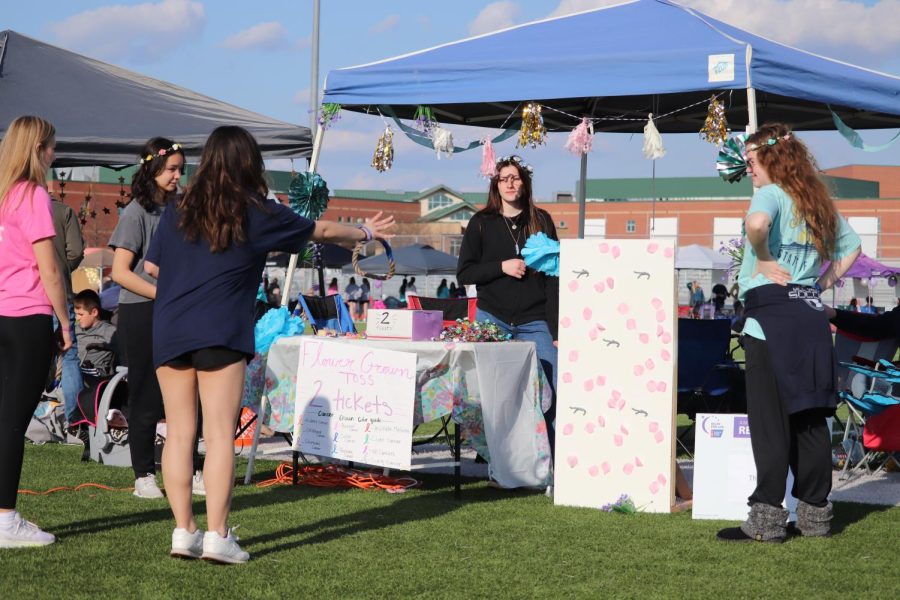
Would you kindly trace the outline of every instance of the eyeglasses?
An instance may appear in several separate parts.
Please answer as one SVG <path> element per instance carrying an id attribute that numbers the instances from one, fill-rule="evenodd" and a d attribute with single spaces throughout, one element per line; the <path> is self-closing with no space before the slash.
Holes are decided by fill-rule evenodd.
<path id="1" fill-rule="evenodd" d="M 498 178 L 498 183 L 518 185 L 523 181 L 520 177 L 513 175 L 509 175 L 505 177 Z"/>

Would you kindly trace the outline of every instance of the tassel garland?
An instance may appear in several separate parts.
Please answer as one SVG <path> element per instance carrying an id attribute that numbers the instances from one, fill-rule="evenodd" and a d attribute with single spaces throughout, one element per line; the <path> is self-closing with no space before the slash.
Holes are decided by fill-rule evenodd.
<path id="1" fill-rule="evenodd" d="M 644 128 L 643 153 L 646 159 L 655 160 L 664 157 L 666 153 L 660 134 L 653 120 L 653 113 L 648 114 L 648 120 Z"/>
<path id="2" fill-rule="evenodd" d="M 416 110 L 415 117 L 415 128 L 420 131 L 426 136 L 431 137 L 433 128 L 439 125 L 438 124 L 431 108 L 427 106 L 419 105 Z"/>
<path id="3" fill-rule="evenodd" d="M 329 128 L 335 122 L 340 119 L 341 104 L 335 103 L 325 103 L 321 106 L 318 118 L 318 124 L 325 129 Z"/>
<path id="4" fill-rule="evenodd" d="M 482 151 L 482 159 L 480 171 L 481 176 L 485 178 L 492 178 L 497 175 L 496 164 L 496 155 L 490 138 L 486 137 L 482 141 L 483 146 Z"/>
<path id="5" fill-rule="evenodd" d="M 719 145 L 725 142 L 728 136 L 727 129 L 727 123 L 724 106 L 715 96 L 712 95 L 708 109 L 708 114 L 704 124 L 699 133 L 702 138 L 711 143 Z"/>
<path id="6" fill-rule="evenodd" d="M 517 147 L 524 147 L 529 145 L 533 148 L 546 143 L 547 130 L 545 128 L 541 114 L 541 107 L 538 103 L 530 102 L 523 108 L 522 117 L 522 123 L 517 144 Z"/>
<path id="7" fill-rule="evenodd" d="M 393 144 L 392 139 L 393 135 L 391 127 L 387 126 L 384 132 L 380 137 L 376 146 L 371 164 L 371 166 L 380 172 L 391 170 L 393 158 Z"/>
<path id="8" fill-rule="evenodd" d="M 443 152 L 448 158 L 452 157 L 454 150 L 453 136 L 450 130 L 446 129 L 435 123 L 431 130 L 432 143 L 438 157 L 439 161 Z"/>
<path id="9" fill-rule="evenodd" d="M 580 156 L 586 154 L 591 151 L 594 131 L 592 121 L 587 118 L 583 118 L 581 122 L 569 135 L 565 144 L 565 149 L 574 154 Z"/>

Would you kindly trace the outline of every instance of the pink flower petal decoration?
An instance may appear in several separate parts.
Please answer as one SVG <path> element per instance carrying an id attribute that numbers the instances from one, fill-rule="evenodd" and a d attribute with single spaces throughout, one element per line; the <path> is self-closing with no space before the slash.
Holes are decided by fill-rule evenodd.
<path id="1" fill-rule="evenodd" d="M 661 443 L 664 439 L 664 434 L 660 431 L 656 431 L 654 434 L 654 438 L 657 443 Z"/>
<path id="2" fill-rule="evenodd" d="M 594 288 L 596 292 L 601 293 L 605 292 L 605 284 L 602 282 L 598 282 L 594 284 Z"/>
<path id="3" fill-rule="evenodd" d="M 619 398 L 617 401 L 617 409 L 621 411 L 624 407 L 626 403 L 624 399 L 625 398 Z"/>
<path id="4" fill-rule="evenodd" d="M 664 344 L 668 344 L 672 342 L 672 336 L 668 332 L 664 332 L 660 338 L 661 340 Z"/>
<path id="5" fill-rule="evenodd" d="M 634 318 L 628 318 L 626 322 L 626 328 L 629 330 L 634 330 L 636 327 L 636 322 Z"/>
<path id="6" fill-rule="evenodd" d="M 613 246 L 612 249 L 612 254 L 614 258 L 618 258 L 620 256 L 621 252 L 620 248 L 617 246 Z"/>
<path id="7" fill-rule="evenodd" d="M 606 377 L 602 375 L 598 375 L 595 379 L 597 385 L 600 386 L 604 386 L 606 383 Z"/>
<path id="8" fill-rule="evenodd" d="M 629 435 L 630 433 L 628 429 L 623 425 L 620 425 L 620 431 L 625 435 Z"/>
<path id="9" fill-rule="evenodd" d="M 655 421 L 651 421 L 653 422 L 650 422 L 648 428 L 651 433 L 655 433 L 655 432 L 659 431 L 659 426 L 658 422 Z"/>
<path id="10" fill-rule="evenodd" d="M 573 433 L 574 427 L 571 423 L 567 423 L 563 428 L 563 434 L 566 435 L 570 435 Z"/>
<path id="11" fill-rule="evenodd" d="M 670 361 L 671 357 L 671 355 L 669 351 L 664 348 L 660 351 L 660 354 L 661 358 L 665 361 Z"/>
<path id="12" fill-rule="evenodd" d="M 598 466 L 594 465 L 593 464 L 590 468 L 589 466 L 588 472 L 591 477 L 597 477 L 599 474 L 600 470 Z"/>
<path id="13" fill-rule="evenodd" d="M 614 444 L 617 446 L 622 446 L 624 442 L 624 438 L 619 434 L 615 434 L 614 437 Z"/>
<path id="14" fill-rule="evenodd" d="M 571 455 L 567 457 L 567 461 L 568 465 L 572 468 L 576 467 L 578 463 L 578 457 L 574 455 Z"/>
<path id="15" fill-rule="evenodd" d="M 579 353 L 575 350 L 571 350 L 568 355 L 568 358 L 569 362 L 577 362 L 579 359 Z"/>
<path id="16" fill-rule="evenodd" d="M 610 466 L 609 462 L 605 461 L 601 464 L 601 468 L 604 474 L 608 474 L 611 470 L 611 466 Z"/>
<path id="17" fill-rule="evenodd" d="M 585 320 L 590 320 L 592 316 L 592 311 L 589 307 L 585 307 L 583 310 L 582 315 Z"/>
<path id="18" fill-rule="evenodd" d="M 658 310 L 662 308 L 663 304 L 662 300 L 657 297 L 654 297 L 651 301 L 652 306 L 656 309 Z"/>
<path id="19" fill-rule="evenodd" d="M 589 392 L 593 390 L 594 388 L 594 384 L 593 380 L 589 379 L 588 379 L 583 382 L 583 387 L 585 391 Z"/>
<path id="20" fill-rule="evenodd" d="M 644 367 L 641 365 L 635 365 L 633 369 L 633 371 L 634 375 L 638 377 L 644 374 Z"/>
<path id="21" fill-rule="evenodd" d="M 659 246 L 656 242 L 652 242 L 647 245 L 646 249 L 648 253 L 653 254 L 658 250 Z"/>
<path id="22" fill-rule="evenodd" d="M 600 427 L 605 427 L 606 423 L 605 419 L 602 415 L 598 415 L 597 420 L 598 423 Z"/>
<path id="23" fill-rule="evenodd" d="M 568 328 L 572 325 L 571 320 L 569 317 L 563 317 L 560 321 L 560 325 L 564 328 Z"/>
<path id="24" fill-rule="evenodd" d="M 661 487 L 659 483 L 656 481 L 650 482 L 649 489 L 651 493 L 652 494 L 656 494 L 660 491 Z"/>
<path id="25" fill-rule="evenodd" d="M 635 466 L 630 463 L 626 463 L 623 467 L 623 471 L 626 475 L 630 475 L 634 472 L 634 467 Z"/>
<path id="26" fill-rule="evenodd" d="M 645 367 L 649 370 L 653 370 L 655 368 L 655 364 L 652 358 L 648 358 L 644 363 Z"/>
<path id="27" fill-rule="evenodd" d="M 590 328 L 588 335 L 591 341 L 596 341 L 599 335 L 597 330 L 592 328 L 591 330 Z"/>
<path id="28" fill-rule="evenodd" d="M 651 380 L 647 382 L 646 387 L 649 392 L 655 392 L 657 388 L 657 386 L 655 380 Z"/>
<path id="29" fill-rule="evenodd" d="M 563 382 L 567 384 L 569 384 L 573 381 L 573 377 L 571 372 L 567 372 L 563 373 Z"/>
<path id="30" fill-rule="evenodd" d="M 621 303 L 617 308 L 618 312 L 623 315 L 629 312 L 629 307 L 627 303 Z"/>
<path id="31" fill-rule="evenodd" d="M 641 343 L 645 344 L 649 343 L 650 339 L 649 335 L 646 333 L 641 333 L 639 336 L 639 341 L 640 339 Z"/>
<path id="32" fill-rule="evenodd" d="M 607 277 L 606 280 L 607 287 L 611 290 L 614 289 L 615 285 L 615 281 L 613 277 Z"/>
<path id="33" fill-rule="evenodd" d="M 595 425 L 591 422 L 587 422 L 585 425 L 585 431 L 590 434 L 594 433 L 595 429 Z"/>
<path id="34" fill-rule="evenodd" d="M 621 392 L 620 392 L 617 390 L 613 390 L 612 393 L 612 397 L 616 399 L 617 400 L 621 398 Z"/>
<path id="35" fill-rule="evenodd" d="M 660 473 L 657 477 L 657 481 L 662 485 L 666 485 L 667 479 L 664 474 Z"/>
<path id="36" fill-rule="evenodd" d="M 664 250 L 664 256 L 667 258 L 674 256 L 674 248 L 668 247 Z"/>
<path id="37" fill-rule="evenodd" d="M 603 242 L 604 243 L 600 243 L 598 247 L 600 252 L 606 254 L 609 250 L 609 246 L 607 243 Z"/>
<path id="38" fill-rule="evenodd" d="M 576 292 L 578 290 L 579 286 L 579 282 L 575 280 L 571 280 L 568 285 L 568 289 L 572 292 Z"/>
<path id="39" fill-rule="evenodd" d="M 657 391 L 660 392 L 665 392 L 667 388 L 667 386 L 666 382 L 662 381 L 661 381 L 657 383 Z"/>
<path id="40" fill-rule="evenodd" d="M 644 466 L 643 463 L 640 458 L 636 456 L 635 459 L 635 465 L 638 467 L 642 467 Z"/>
<path id="41" fill-rule="evenodd" d="M 664 310 L 658 310 L 656 313 L 656 318 L 657 322 L 664 322 L 666 318 L 666 314 Z"/>

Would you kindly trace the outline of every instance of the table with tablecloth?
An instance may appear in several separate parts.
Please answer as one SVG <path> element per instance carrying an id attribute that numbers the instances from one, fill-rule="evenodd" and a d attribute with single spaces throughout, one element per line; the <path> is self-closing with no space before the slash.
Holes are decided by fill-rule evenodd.
<path id="1" fill-rule="evenodd" d="M 415 353 L 417 358 L 415 425 L 449 415 L 461 430 L 463 443 L 473 448 L 488 461 L 491 477 L 504 487 L 543 486 L 551 482 L 551 457 L 543 411 L 550 407 L 551 391 L 537 357 L 534 344 L 530 342 L 459 343 L 395 341 L 367 339 L 333 338 L 338 342 Z M 266 394 L 269 408 L 261 421 L 277 432 L 293 432 L 300 342 L 302 336 L 280 338 L 274 343 L 266 355 L 258 355 L 248 367 L 244 396 L 244 405 L 258 404 L 260 396 Z"/>

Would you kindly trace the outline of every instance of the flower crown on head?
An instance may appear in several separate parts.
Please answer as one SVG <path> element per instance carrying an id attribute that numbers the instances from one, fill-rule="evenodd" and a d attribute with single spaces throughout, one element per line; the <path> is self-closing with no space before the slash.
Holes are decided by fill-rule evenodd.
<path id="1" fill-rule="evenodd" d="M 504 156 L 497 159 L 496 164 L 498 166 L 497 171 L 499 174 L 499 164 L 509 162 L 514 162 L 528 172 L 529 176 L 533 175 L 533 168 L 520 157 L 517 155 L 511 155 L 509 156 Z"/>
<path id="2" fill-rule="evenodd" d="M 789 133 L 782 136 L 778 136 L 770 138 L 764 142 L 747 144 L 746 149 L 747 152 L 757 150 L 761 148 L 772 146 L 776 145 L 779 141 L 787 141 L 791 139 L 792 135 L 793 134 Z"/>
<path id="3" fill-rule="evenodd" d="M 182 146 L 178 143 L 173 143 L 171 147 L 158 150 L 155 154 L 148 154 L 140 159 L 140 164 L 152 161 L 154 158 L 166 156 L 167 154 L 181 150 Z"/>

